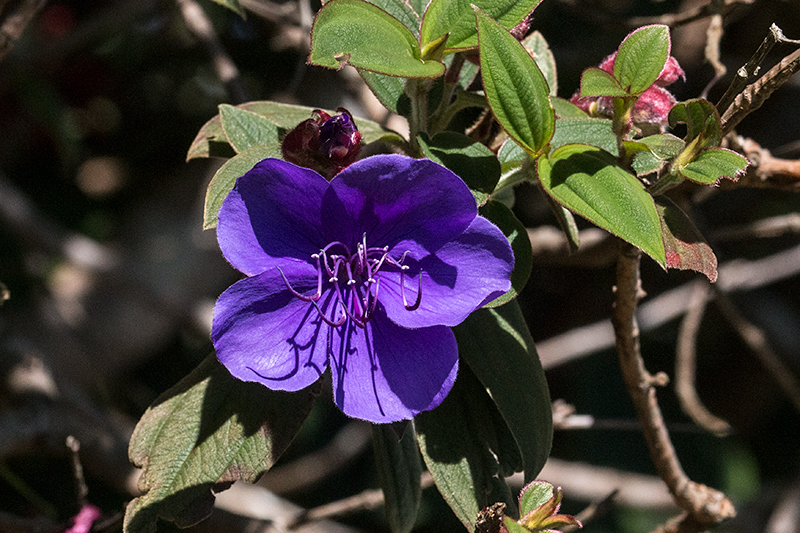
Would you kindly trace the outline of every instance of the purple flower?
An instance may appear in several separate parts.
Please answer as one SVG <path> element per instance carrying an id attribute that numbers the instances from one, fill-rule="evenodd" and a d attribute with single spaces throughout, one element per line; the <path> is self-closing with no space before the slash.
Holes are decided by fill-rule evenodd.
<path id="1" fill-rule="evenodd" d="M 335 404 L 347 415 L 380 424 L 409 418 L 439 405 L 454 384 L 458 365 L 458 349 L 450 327 L 459 324 L 474 310 L 509 290 L 514 259 L 509 243 L 500 230 L 478 214 L 474 198 L 463 181 L 447 169 L 428 160 L 416 160 L 402 155 L 377 155 L 352 164 L 329 182 L 316 172 L 278 159 L 265 159 L 238 180 L 219 212 L 218 241 L 225 258 L 247 276 L 223 292 L 215 307 L 212 337 L 219 359 L 237 379 L 259 382 L 272 389 L 294 391 L 310 386 L 330 367 Z"/>

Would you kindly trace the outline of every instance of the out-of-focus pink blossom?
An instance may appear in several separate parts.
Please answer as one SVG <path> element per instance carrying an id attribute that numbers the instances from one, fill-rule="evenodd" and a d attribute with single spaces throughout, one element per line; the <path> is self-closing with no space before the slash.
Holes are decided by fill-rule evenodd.
<path id="1" fill-rule="evenodd" d="M 72 519 L 72 526 L 65 530 L 64 533 L 88 533 L 90 530 L 93 524 L 101 515 L 100 509 L 93 505 L 89 504 L 85 504 L 80 510 Z"/>
<path id="2" fill-rule="evenodd" d="M 685 74 L 678 62 L 673 56 L 669 56 L 667 62 L 653 85 L 640 95 L 631 113 L 631 121 L 640 128 L 647 125 L 653 125 L 663 129 L 668 125 L 668 114 L 672 106 L 677 102 L 674 96 L 664 88 L 681 78 L 685 80 Z M 613 116 L 613 102 L 611 97 L 599 96 L 581 97 L 578 90 L 572 97 L 570 101 L 591 115 L 609 117 Z M 600 63 L 599 68 L 612 74 L 617 51 L 608 56 Z"/>

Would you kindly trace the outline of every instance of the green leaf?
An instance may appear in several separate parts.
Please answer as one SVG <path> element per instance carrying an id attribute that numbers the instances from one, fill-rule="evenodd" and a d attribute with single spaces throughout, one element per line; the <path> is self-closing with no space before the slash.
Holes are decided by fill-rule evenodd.
<path id="1" fill-rule="evenodd" d="M 512 139 L 506 139 L 501 146 L 497 154 L 498 161 L 504 166 L 509 163 L 520 162 L 528 158 L 528 154 Z"/>
<path id="2" fill-rule="evenodd" d="M 236 108 L 258 114 L 277 127 L 280 135 L 294 128 L 305 120 L 310 118 L 315 108 L 269 101 L 255 101 L 236 106 Z M 205 157 L 232 157 L 235 153 L 230 147 L 228 139 L 222 126 L 221 117 L 217 115 L 211 119 L 201 128 L 190 147 L 187 156 L 187 160 Z M 367 144 L 378 140 L 399 141 L 403 139 L 397 134 L 385 129 L 373 121 L 360 118 L 354 118 L 355 123 L 362 136 L 362 143 Z M 337 114 L 332 110 L 324 110 L 331 115 Z"/>
<path id="3" fill-rule="evenodd" d="M 648 136 L 636 140 L 638 142 L 647 146 L 652 153 L 660 159 L 665 160 L 670 159 L 678 155 L 684 149 L 685 142 L 679 138 L 669 133 L 664 133 Z"/>
<path id="4" fill-rule="evenodd" d="M 459 353 L 489 393 L 513 435 L 522 454 L 526 482 L 535 479 L 548 458 L 552 441 L 552 411 L 548 387 L 541 364 L 528 328 L 517 301 L 513 301 L 493 309 L 480 309 L 469 316 L 465 322 L 454 328 L 459 347 Z"/>
<path id="5" fill-rule="evenodd" d="M 509 533 L 530 533 L 530 532 L 511 518 L 507 516 L 503 516 L 503 525 L 505 526 Z"/>
<path id="6" fill-rule="evenodd" d="M 632 163 L 632 169 L 636 172 L 637 176 L 642 176 L 659 170 L 665 165 L 667 161 L 677 156 L 682 151 L 685 146 L 685 142 L 672 134 L 664 133 L 637 139 L 637 144 L 645 146 L 647 150 L 636 153 Z"/>
<path id="7" fill-rule="evenodd" d="M 562 118 L 555 121 L 555 132 L 550 144 L 553 150 L 565 145 L 578 143 L 598 147 L 616 156 L 618 155 L 617 137 L 613 132 L 611 119 L 590 118 L 585 116 L 581 118 Z"/>
<path id="8" fill-rule="evenodd" d="M 421 59 L 419 43 L 413 33 L 398 20 L 374 5 L 362 0 L 331 0 L 318 11 L 312 28 L 311 51 L 308 60 L 310 64 L 337 69 L 349 64 L 355 67 L 383 74 L 411 78 L 435 78 L 444 74 L 444 66 L 441 62 Z"/>
<path id="9" fill-rule="evenodd" d="M 672 128 L 681 121 L 687 125 L 687 134 L 684 140 L 688 143 L 700 137 L 695 149 L 697 151 L 709 146 L 718 146 L 721 140 L 721 127 L 719 114 L 714 105 L 704 99 L 694 99 L 677 103 L 670 110 L 668 117 L 669 123 Z"/>
<path id="10" fill-rule="evenodd" d="M 688 179 L 697 183 L 708 185 L 716 184 L 721 178 L 729 178 L 735 181 L 748 165 L 747 158 L 731 150 L 717 147 L 705 149 L 689 163 L 677 169 L 679 174 Z"/>
<path id="11" fill-rule="evenodd" d="M 425 12 L 429 2 L 429 0 L 407 0 L 410 6 L 418 15 L 421 18 Z"/>
<path id="12" fill-rule="evenodd" d="M 557 97 L 551 97 L 550 101 L 555 111 L 557 117 L 565 119 L 570 118 L 585 118 L 589 115 L 579 107 L 568 100 Z"/>
<path id="13" fill-rule="evenodd" d="M 662 227 L 666 257 L 667 267 L 684 270 L 691 270 L 702 273 L 713 283 L 717 278 L 717 259 L 712 250 L 689 217 L 667 197 L 658 195 L 655 199 L 656 206 Z"/>
<path id="14" fill-rule="evenodd" d="M 476 6 L 506 29 L 510 29 L 518 24 L 537 7 L 541 0 L 432 0 L 428 6 L 423 18 L 420 39 L 423 46 L 449 33 L 446 52 L 453 52 L 478 47 L 475 21 L 472 6 Z"/>
<path id="15" fill-rule="evenodd" d="M 372 426 L 373 442 L 376 460 L 378 477 L 384 494 L 384 504 L 390 528 L 393 533 L 407 533 L 411 531 L 416 519 L 421 499 L 420 477 L 422 472 L 422 464 L 413 424 L 408 423 L 401 437 L 397 435 L 392 426 L 376 424 Z"/>
<path id="16" fill-rule="evenodd" d="M 278 127 L 259 114 L 226 104 L 221 104 L 219 108 L 219 114 L 223 130 L 230 144 L 237 153 L 255 146 L 270 143 L 277 143 L 279 139 L 279 131 Z"/>
<path id="17" fill-rule="evenodd" d="M 558 85 L 557 82 L 557 72 L 555 59 L 546 40 L 539 31 L 535 31 L 522 41 L 523 46 L 529 51 L 547 81 L 549 88 L 551 97 L 556 97 Z"/>
<path id="18" fill-rule="evenodd" d="M 214 356 L 210 355 L 190 374 L 156 400 L 139 421 L 131 438 L 129 453 L 132 463 L 143 468 L 138 487 L 145 493 L 128 504 L 124 525 L 125 533 L 155 532 L 156 521 L 159 517 L 174 522 L 180 527 L 187 527 L 207 517 L 213 508 L 214 491 L 222 490 L 238 479 L 253 483 L 274 464 L 293 439 L 310 410 L 315 395 L 309 390 L 293 393 L 272 391 L 259 384 L 242 382 L 233 378 Z"/>
<path id="19" fill-rule="evenodd" d="M 208 186 L 205 199 L 203 229 L 210 229 L 217 226 L 218 214 L 224 200 L 233 188 L 238 177 L 243 175 L 250 170 L 260 161 L 267 158 L 281 158 L 281 152 L 280 143 L 260 145 L 244 151 L 225 162 L 217 171 Z"/>
<path id="20" fill-rule="evenodd" d="M 583 71 L 581 78 L 580 93 L 581 97 L 596 96 L 629 97 L 628 93 L 622 88 L 616 78 L 611 74 L 597 67 L 590 67 Z"/>
<path id="21" fill-rule="evenodd" d="M 520 515 L 524 517 L 530 513 L 538 507 L 543 505 L 553 498 L 554 489 L 553 485 L 545 481 L 534 481 L 525 486 L 522 490 L 519 498 L 520 508 Z"/>
<path id="22" fill-rule="evenodd" d="M 591 146 L 578 144 L 568 144 L 554 151 L 549 158 L 542 157 L 537 160 L 538 175 L 544 190 L 560 203 L 575 213 L 640 248 L 664 268 L 666 263 L 660 223 L 653 199 L 635 177 L 619 166 L 612 155 Z"/>
<path id="23" fill-rule="evenodd" d="M 500 164 L 495 155 L 484 145 L 460 133 L 446 131 L 436 135 L 431 139 L 425 134 L 420 135 L 419 140 L 421 149 L 426 157 L 446 167 L 462 178 L 469 187 L 479 205 L 485 203 L 489 195 L 494 189 L 500 177 Z"/>
<path id="24" fill-rule="evenodd" d="M 212 0 L 216 3 L 220 5 L 229 9 L 239 15 L 242 19 L 246 19 L 246 13 L 238 0 Z"/>
<path id="25" fill-rule="evenodd" d="M 366 0 L 370 3 L 380 8 L 403 24 L 407 28 L 408 28 L 417 40 L 419 38 L 421 19 L 421 15 L 417 13 L 411 5 L 405 0 Z"/>
<path id="26" fill-rule="evenodd" d="M 393 76 L 389 76 L 361 69 L 357 69 L 360 75 L 377 99 L 388 109 L 394 113 L 401 114 L 400 108 L 410 109 L 410 105 L 408 97 L 405 93 L 405 89 L 406 79 Z"/>
<path id="27" fill-rule="evenodd" d="M 613 72 L 621 87 L 631 95 L 640 95 L 653 85 L 664 68 L 670 53 L 670 43 L 669 28 L 664 25 L 648 25 L 635 30 L 626 37 L 621 44 L 614 62 Z"/>
<path id="28" fill-rule="evenodd" d="M 549 89 L 545 79 L 535 62 L 522 45 L 507 31 L 483 12 L 476 8 L 475 14 L 477 19 L 480 42 L 480 60 L 483 83 L 488 103 L 501 126 L 524 148 L 534 156 L 540 153 L 552 138 L 555 126 L 555 116 L 549 100 Z"/>
<path id="29" fill-rule="evenodd" d="M 474 527 L 478 511 L 498 501 L 506 503 L 511 508 L 515 504 L 503 477 L 522 467 L 522 461 L 519 450 L 503 419 L 489 396 L 468 366 L 462 365 L 457 379 L 452 389 L 441 405 L 435 409 L 421 413 L 415 417 L 414 423 L 422 456 L 440 493 L 461 522 L 471 531 Z"/>
<path id="30" fill-rule="evenodd" d="M 511 290 L 485 305 L 489 307 L 497 307 L 515 298 L 526 285 L 532 269 L 532 249 L 526 229 L 509 208 L 496 201 L 490 200 L 479 208 L 479 214 L 490 220 L 504 233 L 512 247 L 515 259 L 514 268 L 511 275 Z"/>

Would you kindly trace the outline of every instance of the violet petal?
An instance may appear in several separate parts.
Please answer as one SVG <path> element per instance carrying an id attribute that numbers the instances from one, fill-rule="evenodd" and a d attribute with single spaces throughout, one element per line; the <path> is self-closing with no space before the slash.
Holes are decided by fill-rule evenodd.
<path id="1" fill-rule="evenodd" d="M 477 217 L 462 235 L 420 261 L 408 260 L 409 270 L 414 276 L 405 276 L 405 291 L 407 304 L 413 305 L 417 296 L 418 282 L 416 272 L 422 269 L 422 293 L 419 307 L 411 312 L 404 307 L 400 290 L 400 274 L 393 272 L 382 272 L 378 298 L 383 305 L 389 318 L 398 325 L 409 328 L 425 327 L 437 324 L 451 326 L 461 323 L 468 315 L 485 302 L 492 300 L 510 290 L 510 275 L 514 265 L 514 256 L 508 240 L 496 226 L 483 217 Z"/>
<path id="2" fill-rule="evenodd" d="M 356 328 L 351 322 L 335 331 L 332 337 L 334 354 L 331 364 L 334 401 L 346 415 L 376 423 L 386 423 L 411 418 L 421 412 L 438 406 L 450 390 L 455 380 L 458 366 L 458 352 L 455 338 L 449 327 L 441 326 L 412 330 L 402 328 L 394 324 L 381 313 L 377 313 L 365 329 Z"/>
<path id="3" fill-rule="evenodd" d="M 278 269 L 269 269 L 261 274 L 243 279 L 228 288 L 218 299 L 214 311 L 212 335 L 218 358 L 233 376 L 241 380 L 259 382 L 275 390 L 295 391 L 309 386 L 321 376 L 328 364 L 327 344 L 330 327 L 321 321 L 319 314 L 311 303 L 297 298 L 290 293 Z M 309 265 L 296 265 L 289 263 L 280 267 L 294 290 L 304 294 L 313 294 L 316 289 L 316 269 Z M 330 291 L 319 298 L 319 306 L 330 315 L 341 310 L 330 310 L 333 295 Z"/>
<path id="4" fill-rule="evenodd" d="M 418 257 L 426 255 L 461 234 L 477 215 L 476 203 L 466 184 L 451 171 L 429 160 L 412 158 L 400 155 L 377 155 L 358 161 L 345 169 L 330 182 L 335 198 L 327 197 L 322 222 L 335 228 L 340 240 L 350 245 L 361 241 L 362 235 L 366 232 L 368 245 L 387 246 L 392 249 L 408 250 Z"/>
<path id="5" fill-rule="evenodd" d="M 240 178 L 220 209 L 217 236 L 220 247 L 225 257 L 235 268 L 248 275 L 258 274 L 271 266 L 282 264 L 289 258 L 309 262 L 311 254 L 317 253 L 327 242 L 321 232 L 320 207 L 328 182 L 316 172 L 276 159 L 265 159 Z"/>

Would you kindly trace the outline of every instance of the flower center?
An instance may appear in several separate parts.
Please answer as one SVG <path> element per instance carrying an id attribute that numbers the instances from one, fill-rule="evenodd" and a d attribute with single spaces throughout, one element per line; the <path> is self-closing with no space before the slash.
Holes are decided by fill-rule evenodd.
<path id="1" fill-rule="evenodd" d="M 418 279 L 416 300 L 410 304 L 407 298 L 405 284 L 409 266 L 404 264 L 408 251 L 404 252 L 398 260 L 390 255 L 387 247 L 368 247 L 365 233 L 353 254 L 347 245 L 338 241 L 331 242 L 317 253 L 311 255 L 311 259 L 317 264 L 317 291 L 311 295 L 304 295 L 295 290 L 279 268 L 280 273 L 287 288 L 296 298 L 310 302 L 314 305 L 323 321 L 334 327 L 342 326 L 348 318 L 363 329 L 374 315 L 377 305 L 382 271 L 392 270 L 400 272 L 400 294 L 405 310 L 412 311 L 419 307 L 421 300 L 421 273 Z M 337 320 L 334 304 L 334 317 L 328 317 L 317 302 L 330 287 L 343 311 Z"/>

